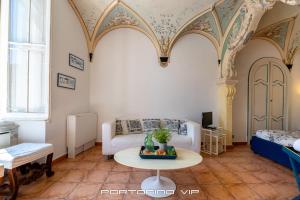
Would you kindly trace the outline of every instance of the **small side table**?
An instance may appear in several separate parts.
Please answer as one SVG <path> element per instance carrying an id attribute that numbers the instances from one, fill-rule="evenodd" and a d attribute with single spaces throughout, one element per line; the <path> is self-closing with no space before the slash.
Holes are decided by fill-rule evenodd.
<path id="1" fill-rule="evenodd" d="M 226 134 L 225 134 L 223 129 L 221 128 L 219 128 L 214 130 L 210 129 L 202 129 L 201 133 L 202 139 L 203 144 L 202 145 L 201 151 L 210 155 L 217 155 L 223 152 L 226 152 Z"/>

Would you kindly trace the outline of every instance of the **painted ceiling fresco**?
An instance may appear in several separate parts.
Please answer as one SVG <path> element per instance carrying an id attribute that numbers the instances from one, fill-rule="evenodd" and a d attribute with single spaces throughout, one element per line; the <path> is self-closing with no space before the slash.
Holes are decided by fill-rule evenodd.
<path id="1" fill-rule="evenodd" d="M 198 31 L 202 31 L 211 35 L 216 39 L 219 44 L 220 41 L 220 37 L 221 37 L 217 26 L 216 21 L 212 13 L 213 12 L 208 12 L 196 19 L 183 30 L 183 32 Z"/>
<path id="2" fill-rule="evenodd" d="M 102 15 L 104 11 L 109 5 L 109 4 L 113 2 L 113 0 L 73 0 L 84 22 L 86 27 L 87 27 L 88 32 L 90 35 L 91 36 L 93 32 L 97 22 Z"/>
<path id="3" fill-rule="evenodd" d="M 170 39 L 174 37 L 181 27 L 195 16 L 204 11 L 210 8 L 217 0 L 154 0 L 145 0 L 141 1 L 135 0 L 123 0 L 127 4 L 144 18 L 147 23 L 149 24 L 159 40 Z"/>
<path id="4" fill-rule="evenodd" d="M 242 24 L 244 20 L 245 14 L 245 10 L 241 10 L 239 14 L 235 20 L 233 24 L 233 25 L 229 31 L 229 32 L 224 42 L 222 50 L 221 60 L 223 60 L 225 53 L 227 49 L 230 49 L 229 45 L 231 42 L 236 36 L 241 28 Z"/>
<path id="5" fill-rule="evenodd" d="M 118 4 L 110 11 L 108 15 L 106 15 L 99 28 L 96 34 L 96 37 L 101 36 L 104 32 L 113 28 L 113 27 L 125 25 L 135 26 L 138 27 L 142 30 L 147 30 L 145 31 L 150 32 L 146 26 L 142 21 L 140 18 L 127 8 L 126 7 L 125 5 L 119 4 Z"/>
<path id="6" fill-rule="evenodd" d="M 154 45 L 158 53 L 162 67 L 169 61 L 162 61 L 162 58 L 168 58 L 172 48 L 178 39 L 189 33 L 198 33 L 206 37 L 212 41 L 218 53 L 219 61 L 223 66 L 223 60 L 229 60 L 228 55 L 231 56 L 230 51 L 234 56 L 236 53 L 233 49 L 237 49 L 240 40 L 236 40 L 235 38 L 249 39 L 255 29 L 248 33 L 247 28 L 255 11 L 251 6 L 259 6 L 264 12 L 269 4 L 274 6 L 274 1 L 270 1 L 220 0 L 136 0 L 68 0 L 78 17 L 85 32 L 91 60 L 95 48 L 100 39 L 108 32 L 117 28 L 133 28 L 138 30 L 147 35 Z M 271 26 L 256 32 L 255 37 L 267 38 L 276 44 L 282 50 L 282 54 L 291 55 L 298 49 L 300 41 L 300 31 L 293 36 L 291 45 L 290 46 L 285 38 L 290 38 L 290 31 L 293 24 L 291 20 L 287 20 L 276 23 Z M 251 11 L 246 17 L 248 22 L 245 25 L 245 13 L 247 13 L 247 5 Z M 248 35 L 243 36 L 245 30 Z M 233 65 L 226 62 L 226 65 Z"/>
<path id="7" fill-rule="evenodd" d="M 240 0 L 227 0 L 220 2 L 216 7 L 216 13 L 217 13 L 220 20 L 221 26 L 223 33 L 225 32 L 232 18 L 240 7 L 242 3 L 242 1 Z"/>
<path id="8" fill-rule="evenodd" d="M 295 34 L 293 38 L 292 37 L 291 42 L 288 50 L 287 59 L 288 62 L 291 63 L 293 62 L 294 54 L 295 56 L 296 51 L 300 49 L 300 30 L 298 30 Z"/>
<path id="9" fill-rule="evenodd" d="M 271 39 L 274 42 L 282 49 L 286 48 L 285 47 L 286 39 L 288 33 L 288 29 L 291 22 L 291 20 L 287 20 L 289 21 L 285 21 L 277 23 L 268 27 L 263 30 L 259 30 L 255 35 L 257 37 L 262 37 Z"/>
<path id="10" fill-rule="evenodd" d="M 292 61 L 296 51 L 300 46 L 300 30 L 295 29 L 295 23 L 296 21 L 300 22 L 298 17 L 294 17 L 282 20 L 276 23 L 272 24 L 257 31 L 254 37 L 255 38 L 264 39 L 269 41 L 273 43 L 280 53 L 284 62 L 288 63 L 292 63 Z"/>
<path id="11" fill-rule="evenodd" d="M 143 32 L 152 37 L 152 41 L 156 41 L 160 52 L 161 56 L 169 56 L 170 50 L 176 40 L 185 32 L 197 32 L 209 34 L 216 42 L 218 46 L 222 41 L 223 34 L 243 1 L 241 0 L 152 0 L 90 0 L 68 0 L 81 20 L 90 40 L 89 51 L 93 53 L 93 49 L 101 36 L 105 33 L 117 27 L 126 27 L 124 26 L 136 27 Z"/>

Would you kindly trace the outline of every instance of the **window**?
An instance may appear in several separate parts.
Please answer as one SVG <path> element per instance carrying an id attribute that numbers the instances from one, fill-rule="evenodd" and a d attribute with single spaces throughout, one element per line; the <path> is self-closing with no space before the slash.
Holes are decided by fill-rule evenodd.
<path id="1" fill-rule="evenodd" d="M 49 38 L 50 16 L 49 18 L 50 5 L 49 0 L 9 0 L 7 5 L 1 5 L 2 9 L 6 6 L 9 11 L 6 18 L 1 16 L 1 25 L 3 28 L 3 19 L 8 21 L 8 26 L 6 27 L 7 35 L 6 39 L 7 51 L 1 52 L 6 55 L 6 65 L 2 66 L 8 69 L 1 70 L 7 75 L 6 79 L 2 77 L 1 82 L 6 81 L 6 90 L 4 92 L 6 97 L 6 101 L 0 103 L 5 104 L 5 113 L 14 114 L 48 114 L 49 72 Z M 5 33 L 2 33 L 2 41 L 5 40 Z"/>

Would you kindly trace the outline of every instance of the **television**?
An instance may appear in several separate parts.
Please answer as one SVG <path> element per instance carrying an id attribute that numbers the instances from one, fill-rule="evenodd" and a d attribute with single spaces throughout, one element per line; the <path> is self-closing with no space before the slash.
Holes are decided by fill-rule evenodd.
<path id="1" fill-rule="evenodd" d="M 213 116 L 212 112 L 203 112 L 202 115 L 202 126 L 203 128 L 207 128 L 211 125 L 213 124 Z"/>

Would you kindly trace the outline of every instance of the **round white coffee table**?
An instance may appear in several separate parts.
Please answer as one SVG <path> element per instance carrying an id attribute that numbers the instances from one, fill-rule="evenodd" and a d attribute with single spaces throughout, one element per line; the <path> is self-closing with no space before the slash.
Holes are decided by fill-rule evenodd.
<path id="1" fill-rule="evenodd" d="M 140 146 L 135 148 L 131 148 L 123 150 L 118 152 L 114 155 L 114 159 L 119 163 L 123 165 L 135 168 L 144 169 L 157 170 L 157 175 L 155 176 L 149 177 L 143 181 L 141 185 L 141 189 L 149 196 L 159 198 L 166 197 L 175 193 L 176 187 L 175 183 L 170 179 L 166 177 L 160 176 L 160 170 L 172 170 L 185 168 L 193 166 L 198 164 L 202 162 L 202 158 L 199 154 L 192 151 L 180 148 L 176 148 L 177 157 L 175 160 L 155 159 L 141 159 L 139 156 Z"/>

